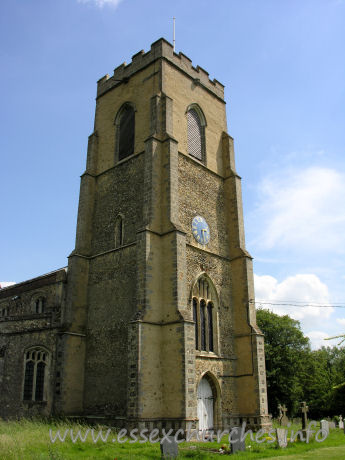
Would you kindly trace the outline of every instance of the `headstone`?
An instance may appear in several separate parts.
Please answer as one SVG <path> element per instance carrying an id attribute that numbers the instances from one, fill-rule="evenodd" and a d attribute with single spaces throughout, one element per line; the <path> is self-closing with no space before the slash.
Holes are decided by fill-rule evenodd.
<path id="1" fill-rule="evenodd" d="M 282 413 L 282 415 L 279 421 L 281 426 L 287 426 L 289 422 L 289 420 L 287 416 L 286 415 L 287 409 L 285 405 L 281 406 L 280 406 Z"/>
<path id="2" fill-rule="evenodd" d="M 280 423 L 280 419 L 281 419 L 283 415 L 281 403 L 280 405 L 279 403 L 278 408 L 279 412 L 278 416 L 278 420 Z"/>
<path id="3" fill-rule="evenodd" d="M 338 425 L 339 429 L 344 429 L 344 422 L 341 414 L 339 417 L 339 423 Z"/>
<path id="4" fill-rule="evenodd" d="M 309 409 L 307 405 L 306 406 L 306 402 L 302 402 L 301 410 L 302 414 L 302 430 L 306 430 L 308 425 L 308 420 L 307 413 Z"/>
<path id="5" fill-rule="evenodd" d="M 277 443 L 278 447 L 282 448 L 286 448 L 287 446 L 287 430 L 282 428 L 277 428 L 276 431 Z"/>
<path id="6" fill-rule="evenodd" d="M 245 439 L 241 440 L 240 437 L 239 438 L 230 443 L 231 449 L 231 453 L 233 454 L 239 451 L 245 451 Z"/>
<path id="7" fill-rule="evenodd" d="M 330 421 L 329 424 L 329 428 L 331 429 L 335 429 L 336 427 L 336 425 L 334 421 Z"/>
<path id="8" fill-rule="evenodd" d="M 240 451 L 245 451 L 245 439 L 241 440 L 241 436 L 239 430 L 236 432 L 234 437 L 232 434 L 231 439 L 230 446 L 231 454 L 233 454 Z"/>
<path id="9" fill-rule="evenodd" d="M 294 423 L 292 424 L 300 425 L 301 423 L 301 418 L 297 417 L 298 418 L 293 418 L 292 422 Z"/>
<path id="10" fill-rule="evenodd" d="M 320 426 L 321 430 L 322 430 L 327 433 L 328 436 L 329 432 L 329 422 L 326 420 L 321 420 L 320 422 Z"/>
<path id="11" fill-rule="evenodd" d="M 161 444 L 160 445 L 161 453 L 161 457 L 164 459 L 173 459 L 177 458 L 178 454 L 178 445 L 174 437 L 169 436 L 162 440 Z"/>

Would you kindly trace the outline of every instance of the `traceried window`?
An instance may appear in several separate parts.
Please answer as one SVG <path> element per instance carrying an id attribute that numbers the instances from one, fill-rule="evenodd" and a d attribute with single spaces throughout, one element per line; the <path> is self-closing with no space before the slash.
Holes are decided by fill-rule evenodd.
<path id="1" fill-rule="evenodd" d="M 121 108 L 116 117 L 115 123 L 116 127 L 116 160 L 120 161 L 126 158 L 134 153 L 135 125 L 135 110 L 131 103 L 125 103 Z"/>
<path id="2" fill-rule="evenodd" d="M 205 162 L 205 123 L 205 119 L 200 109 L 197 105 L 192 105 L 187 112 L 187 126 L 188 148 L 188 154 L 202 162 Z"/>
<path id="3" fill-rule="evenodd" d="M 214 301 L 213 299 L 215 290 L 210 281 L 202 275 L 196 283 L 193 289 L 192 308 L 193 306 L 193 319 L 195 322 L 195 346 L 197 350 L 212 352 L 215 352 L 215 336 L 216 332 L 215 327 L 216 322 L 214 305 Z"/>
<path id="4" fill-rule="evenodd" d="M 45 312 L 45 305 L 46 301 L 44 297 L 40 297 L 35 300 L 35 312 L 36 314 L 40 314 Z"/>
<path id="5" fill-rule="evenodd" d="M 119 214 L 116 218 L 115 223 L 115 248 L 117 248 L 123 245 L 123 233 L 124 221 L 123 217 Z"/>
<path id="6" fill-rule="evenodd" d="M 47 351 L 39 347 L 35 347 L 25 352 L 25 357 L 24 362 L 25 366 L 23 399 L 26 401 L 43 401 L 46 399 L 45 395 L 46 391 L 45 391 L 48 369 L 49 359 L 49 355 Z"/>

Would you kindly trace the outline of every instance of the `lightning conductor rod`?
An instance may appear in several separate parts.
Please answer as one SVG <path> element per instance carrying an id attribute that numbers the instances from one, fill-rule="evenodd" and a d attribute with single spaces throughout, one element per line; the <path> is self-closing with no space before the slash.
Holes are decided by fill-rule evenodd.
<path id="1" fill-rule="evenodd" d="M 175 19 L 177 18 L 173 17 L 173 50 L 175 53 Z"/>

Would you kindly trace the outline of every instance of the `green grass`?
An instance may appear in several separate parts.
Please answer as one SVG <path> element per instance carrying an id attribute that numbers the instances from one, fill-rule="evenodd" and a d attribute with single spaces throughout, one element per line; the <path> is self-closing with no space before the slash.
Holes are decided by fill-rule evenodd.
<path id="1" fill-rule="evenodd" d="M 127 459 L 140 460 L 161 458 L 159 444 L 143 443 L 111 443 L 116 432 L 112 431 L 107 442 L 98 441 L 94 443 L 90 434 L 84 443 L 79 440 L 73 443 L 68 435 L 65 442 L 57 441 L 52 443 L 49 436 L 49 428 L 55 434 L 58 429 L 62 433 L 72 429 L 75 434 L 79 429 L 84 434 L 89 427 L 66 421 L 53 421 L 47 422 L 36 420 L 21 420 L 19 421 L 0 421 L 0 460 L 50 460 L 93 459 L 122 460 Z M 233 458 L 244 459 L 273 459 L 284 456 L 288 456 L 289 460 L 312 459 L 325 459 L 329 460 L 345 458 L 345 436 L 343 432 L 337 429 L 331 431 L 329 437 L 321 444 L 313 440 L 308 444 L 301 442 L 290 443 L 286 449 L 277 449 L 275 444 L 258 444 L 250 440 L 248 435 L 246 441 L 246 452 L 237 453 Z M 179 458 L 184 459 L 191 458 L 200 459 L 219 458 L 219 454 L 215 452 L 224 444 L 228 446 L 228 442 L 223 438 L 222 443 L 213 442 L 203 443 L 192 442 L 179 444 Z M 93 427 L 96 433 L 101 427 Z M 107 431 L 108 427 L 103 427 L 103 434 Z M 298 426 L 291 427 L 296 431 Z"/>

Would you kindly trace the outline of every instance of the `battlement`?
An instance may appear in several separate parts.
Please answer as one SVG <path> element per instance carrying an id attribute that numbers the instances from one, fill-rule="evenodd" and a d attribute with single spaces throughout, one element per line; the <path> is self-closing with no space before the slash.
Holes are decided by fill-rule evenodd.
<path id="1" fill-rule="evenodd" d="M 199 66 L 194 67 L 191 60 L 181 52 L 179 53 L 174 52 L 173 46 L 162 37 L 151 45 L 150 51 L 146 52 L 142 50 L 132 56 L 132 60 L 129 64 L 123 63 L 114 69 L 114 73 L 112 77 L 107 74 L 98 81 L 97 96 L 98 97 L 119 84 L 126 83 L 133 74 L 146 67 L 155 61 L 160 59 L 164 59 L 179 69 L 190 77 L 195 83 L 204 87 L 213 93 L 218 97 L 224 99 L 224 85 L 215 79 L 211 80 L 207 71 Z"/>

